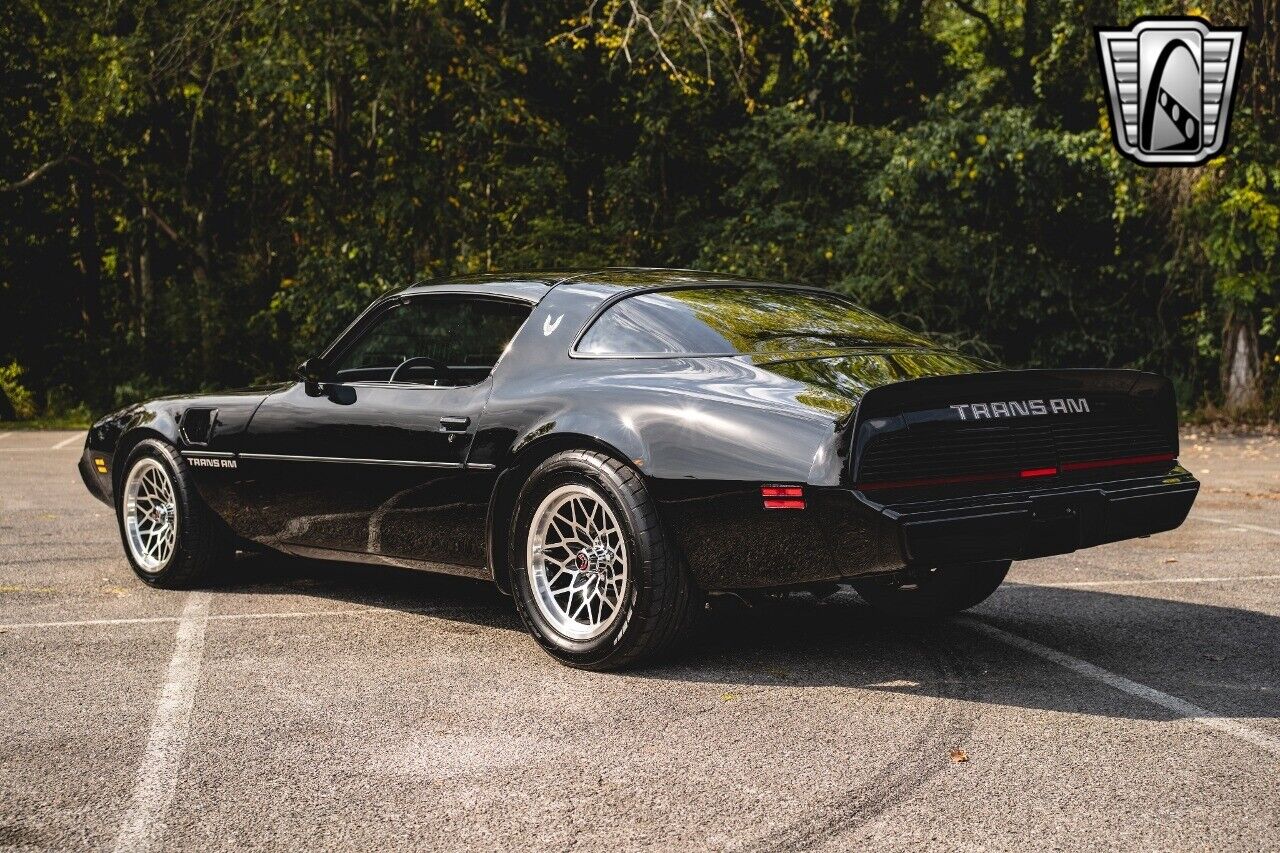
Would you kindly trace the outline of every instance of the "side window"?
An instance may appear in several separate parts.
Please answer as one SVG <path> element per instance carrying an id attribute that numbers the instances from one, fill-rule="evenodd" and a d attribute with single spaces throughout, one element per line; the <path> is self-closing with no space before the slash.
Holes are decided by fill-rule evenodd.
<path id="1" fill-rule="evenodd" d="M 489 375 L 502 353 L 531 311 L 528 306 L 494 299 L 446 296 L 424 296 L 412 298 L 385 311 L 359 339 L 338 356 L 333 365 L 333 377 L 339 381 L 389 381 L 394 373 L 396 381 L 441 386 L 463 386 L 481 382 Z"/>

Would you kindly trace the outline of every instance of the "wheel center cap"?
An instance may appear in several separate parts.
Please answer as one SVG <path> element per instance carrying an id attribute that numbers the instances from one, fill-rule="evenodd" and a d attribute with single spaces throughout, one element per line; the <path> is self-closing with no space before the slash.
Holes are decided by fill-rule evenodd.
<path id="1" fill-rule="evenodd" d="M 575 557 L 576 570 L 582 573 L 601 576 L 605 575 L 613 560 L 613 550 L 602 544 L 597 543 L 579 552 Z"/>

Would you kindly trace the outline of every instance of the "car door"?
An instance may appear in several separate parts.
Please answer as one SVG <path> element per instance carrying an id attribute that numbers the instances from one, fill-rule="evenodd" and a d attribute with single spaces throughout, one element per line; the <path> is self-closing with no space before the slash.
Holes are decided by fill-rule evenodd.
<path id="1" fill-rule="evenodd" d="M 484 568 L 484 520 L 492 472 L 467 468 L 467 456 L 491 387 L 490 375 L 506 346 L 531 311 L 528 303 L 464 294 L 414 295 L 393 301 L 331 349 L 321 383 L 298 383 L 266 399 L 255 414 L 239 454 L 242 482 L 251 478 L 257 510 L 259 539 L 299 554 L 320 556 L 371 555 L 387 562 L 410 562 L 445 571 L 477 573 Z"/>

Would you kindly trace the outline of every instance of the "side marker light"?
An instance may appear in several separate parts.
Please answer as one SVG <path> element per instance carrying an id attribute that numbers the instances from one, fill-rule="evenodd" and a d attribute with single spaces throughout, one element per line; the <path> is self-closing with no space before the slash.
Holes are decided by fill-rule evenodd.
<path id="1" fill-rule="evenodd" d="M 806 503 L 803 496 L 803 487 L 790 485 L 772 485 L 760 487 L 764 509 L 795 509 L 802 510 L 806 508 Z"/>

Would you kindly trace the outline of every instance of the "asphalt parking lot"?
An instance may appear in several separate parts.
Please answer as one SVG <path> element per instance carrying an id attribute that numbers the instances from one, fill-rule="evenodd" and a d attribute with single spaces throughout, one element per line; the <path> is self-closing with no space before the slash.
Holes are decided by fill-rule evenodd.
<path id="1" fill-rule="evenodd" d="M 1182 459 L 1205 483 L 1191 520 L 1174 533 L 1016 565 L 1006 586 L 969 617 L 937 628 L 909 629 L 880 620 L 850 592 L 824 602 L 798 595 L 767 609 L 724 604 L 710 611 L 689 653 L 669 666 L 621 676 L 583 673 L 556 665 L 523 633 L 510 603 L 484 584 L 405 572 L 243 555 L 207 591 L 151 591 L 135 580 L 123 556 L 111 511 L 89 497 L 74 469 L 83 438 L 75 433 L 15 432 L 0 437 L 0 846 L 22 849 L 620 849 L 1265 850 L 1280 844 L 1280 440 L 1184 433 Z"/>

